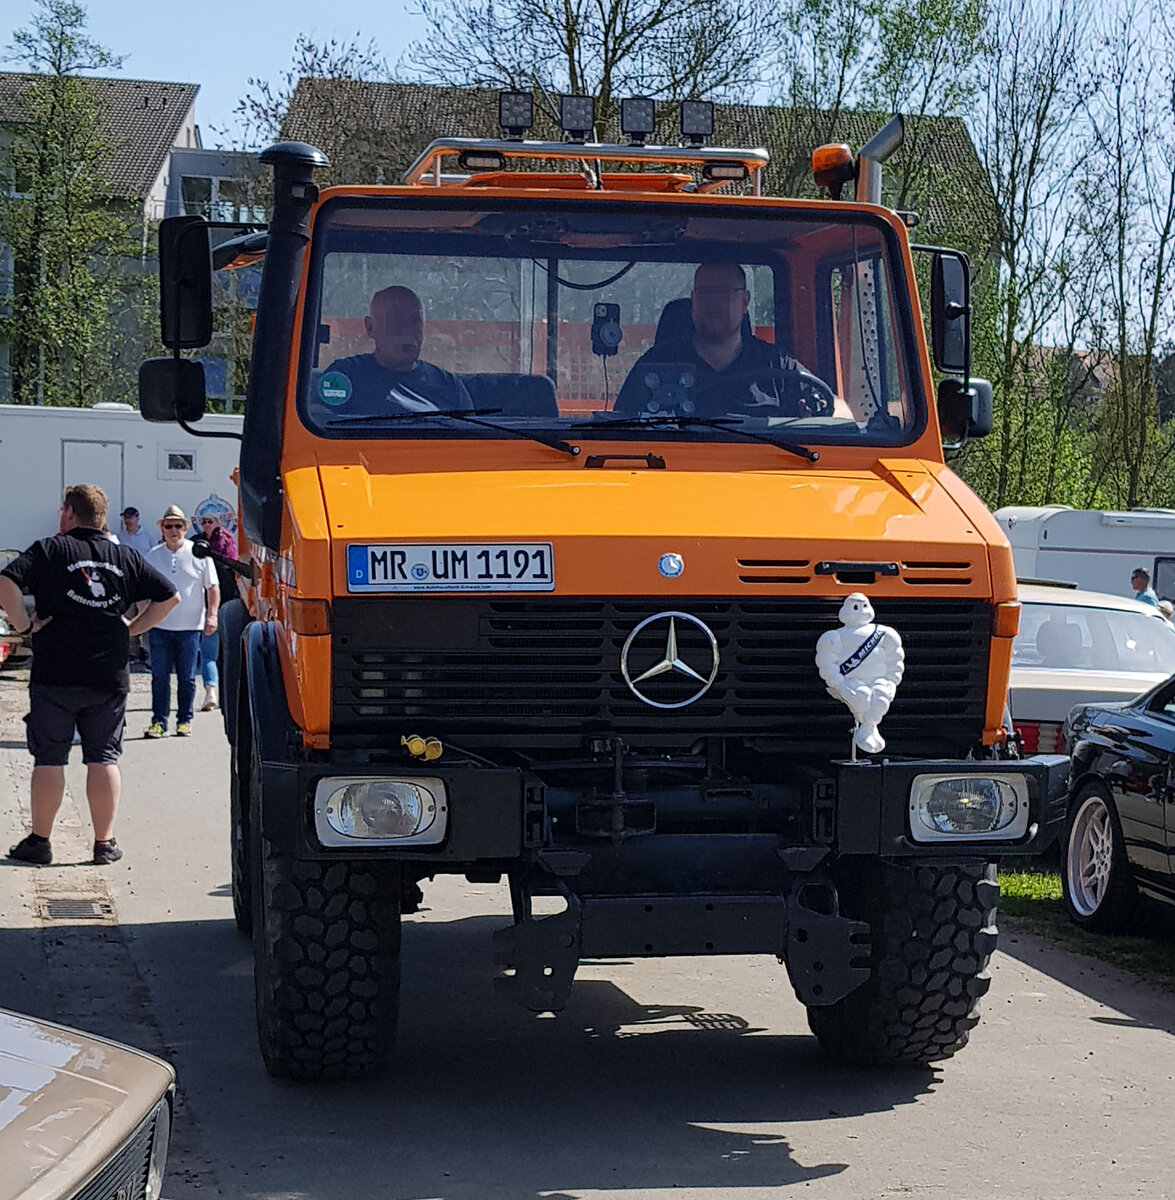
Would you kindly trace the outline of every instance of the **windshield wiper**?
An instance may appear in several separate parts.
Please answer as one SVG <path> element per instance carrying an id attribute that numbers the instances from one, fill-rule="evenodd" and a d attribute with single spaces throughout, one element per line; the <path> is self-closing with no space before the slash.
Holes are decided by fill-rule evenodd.
<path id="1" fill-rule="evenodd" d="M 810 462 L 817 462 L 820 457 L 819 453 L 799 444 L 761 434 L 742 428 L 742 418 L 735 417 L 721 418 L 705 418 L 690 416 L 666 414 L 648 414 L 650 415 L 613 418 L 604 418 L 589 422 L 578 423 L 571 427 L 580 429 L 617 428 L 640 428 L 651 425 L 678 425 L 684 427 L 700 427 L 732 432 L 749 439 L 780 448 L 786 452 Z"/>
<path id="2" fill-rule="evenodd" d="M 505 433 L 511 436 L 533 441 L 574 456 L 579 456 L 580 448 L 557 438 L 545 436 L 534 432 L 480 419 L 481 417 L 504 412 L 502 408 L 485 408 L 481 409 L 445 409 L 413 411 L 400 413 L 370 414 L 341 416 L 325 422 L 330 427 L 354 424 L 380 425 L 405 421 L 439 418 L 449 418 Z"/>

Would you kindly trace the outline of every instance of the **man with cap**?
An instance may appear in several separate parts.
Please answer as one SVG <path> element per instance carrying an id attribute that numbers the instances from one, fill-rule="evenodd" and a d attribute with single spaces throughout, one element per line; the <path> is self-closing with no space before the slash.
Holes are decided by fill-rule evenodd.
<path id="1" fill-rule="evenodd" d="M 148 530 L 141 528 L 139 510 L 132 506 L 127 506 L 122 513 L 122 531 L 119 535 L 120 544 L 132 547 L 144 556 L 158 540 Z"/>
<path id="2" fill-rule="evenodd" d="M 177 674 L 176 736 L 190 736 L 194 709 L 196 664 L 201 635 L 212 635 L 218 627 L 219 587 L 212 559 L 197 559 L 192 552 L 192 544 L 185 536 L 189 523 L 183 511 L 176 505 L 170 505 L 158 523 L 164 540 L 147 553 L 146 561 L 179 590 L 180 602 L 149 634 L 149 643 L 152 681 L 152 719 L 144 737 L 159 738 L 166 734 L 171 702 L 171 673 Z"/>

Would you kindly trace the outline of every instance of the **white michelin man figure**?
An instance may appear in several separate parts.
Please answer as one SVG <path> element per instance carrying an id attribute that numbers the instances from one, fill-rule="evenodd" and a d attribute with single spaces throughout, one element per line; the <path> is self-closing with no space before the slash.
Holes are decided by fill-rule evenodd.
<path id="1" fill-rule="evenodd" d="M 816 643 L 816 665 L 828 691 L 850 709 L 856 721 L 853 743 L 855 759 L 857 747 L 869 753 L 878 753 L 886 746 L 878 727 L 891 705 L 904 672 L 904 653 L 900 636 L 893 628 L 875 623 L 873 609 L 865 594 L 851 593 L 843 602 L 838 616 L 843 627 L 825 632 Z"/>

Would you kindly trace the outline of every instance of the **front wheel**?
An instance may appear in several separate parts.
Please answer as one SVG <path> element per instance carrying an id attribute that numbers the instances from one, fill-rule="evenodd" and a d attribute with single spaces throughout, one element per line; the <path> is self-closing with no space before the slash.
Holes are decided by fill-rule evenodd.
<path id="1" fill-rule="evenodd" d="M 354 1077 L 375 1072 L 391 1058 L 398 1018 L 401 938 L 399 871 L 384 863 L 308 862 L 291 859 L 266 839 L 260 821 L 260 769 L 256 744 L 252 748 L 250 840 L 253 910 L 254 978 L 258 1036 L 266 1068 L 275 1077 L 298 1079 Z"/>
<path id="2" fill-rule="evenodd" d="M 991 985 L 987 967 L 996 943 L 995 921 L 998 886 L 994 864 L 945 866 L 909 865 L 843 859 L 838 888 L 843 915 L 869 922 L 872 938 L 870 979 L 835 1005 L 808 1007 L 809 1026 L 827 1052 L 838 1060 L 855 1064 L 897 1064 L 921 1066 L 952 1056 L 967 1044 L 970 1030 L 978 1023 L 978 1002 Z"/>
<path id="3" fill-rule="evenodd" d="M 1071 803 L 1062 876 L 1063 899 L 1069 916 L 1078 925 L 1097 932 L 1121 932 L 1129 926 L 1138 901 L 1137 888 L 1131 874 L 1120 821 L 1112 800 L 1098 785 L 1090 784 L 1081 789 Z"/>

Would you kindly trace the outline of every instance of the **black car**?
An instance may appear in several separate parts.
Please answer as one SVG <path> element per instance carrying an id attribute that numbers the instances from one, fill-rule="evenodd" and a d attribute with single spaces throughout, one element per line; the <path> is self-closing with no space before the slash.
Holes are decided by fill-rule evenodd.
<path id="1" fill-rule="evenodd" d="M 1127 927 L 1140 894 L 1175 904 L 1175 680 L 1174 676 L 1134 701 L 1080 705 L 1068 715 L 1067 747 L 1072 759 L 1070 798 L 1062 865 L 1063 900 L 1071 918 L 1082 927 L 1109 932 Z"/>

